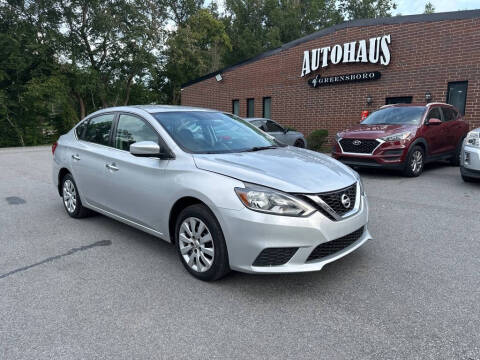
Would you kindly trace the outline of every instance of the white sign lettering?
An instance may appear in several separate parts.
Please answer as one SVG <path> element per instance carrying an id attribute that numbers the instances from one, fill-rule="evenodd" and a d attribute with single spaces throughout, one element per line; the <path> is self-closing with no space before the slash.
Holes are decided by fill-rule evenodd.
<path id="1" fill-rule="evenodd" d="M 320 67 L 325 68 L 331 63 L 335 65 L 341 63 L 371 63 L 375 64 L 379 63 L 385 66 L 389 64 L 391 58 L 389 45 L 391 44 L 391 35 L 383 35 L 385 36 L 371 38 L 367 40 L 362 40 L 350 42 L 341 45 L 337 44 L 332 47 L 327 47 L 317 48 L 310 51 L 304 51 L 302 70 L 301 75 L 302 77 L 310 73 L 319 69 Z"/>

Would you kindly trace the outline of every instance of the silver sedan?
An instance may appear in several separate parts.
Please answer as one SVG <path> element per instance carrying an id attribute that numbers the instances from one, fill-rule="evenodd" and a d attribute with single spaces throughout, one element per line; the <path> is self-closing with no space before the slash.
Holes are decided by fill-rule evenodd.
<path id="1" fill-rule="evenodd" d="M 362 183 L 357 173 L 330 157 L 310 151 L 284 145 L 247 122 L 231 114 L 196 108 L 157 106 L 108 108 L 91 114 L 58 140 L 53 147 L 53 180 L 68 214 L 75 218 L 85 217 L 94 211 L 116 219 L 174 244 L 182 263 L 193 276 L 203 280 L 215 280 L 227 274 L 230 269 L 254 273 L 279 273 L 313 271 L 353 251 L 371 238 L 367 229 L 368 206 Z"/>
<path id="2" fill-rule="evenodd" d="M 244 119 L 275 138 L 281 142 L 285 144 L 293 146 L 302 148 L 306 148 L 307 142 L 303 134 L 297 131 L 291 130 L 282 126 L 276 122 L 272 120 L 264 118 L 246 118 Z"/>
<path id="3" fill-rule="evenodd" d="M 467 136 L 464 141 L 461 154 L 460 163 L 460 169 L 463 180 L 467 182 L 476 180 L 480 180 L 480 127 L 466 134 Z"/>

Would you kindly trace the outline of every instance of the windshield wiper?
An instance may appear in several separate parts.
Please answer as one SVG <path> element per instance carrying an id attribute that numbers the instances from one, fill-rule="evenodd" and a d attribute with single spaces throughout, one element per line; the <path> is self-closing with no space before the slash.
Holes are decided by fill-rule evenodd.
<path id="1" fill-rule="evenodd" d="M 279 147 L 277 146 L 272 145 L 270 146 L 259 146 L 253 147 L 247 150 L 244 151 L 246 152 L 252 152 L 264 150 L 271 149 L 275 149 Z"/>

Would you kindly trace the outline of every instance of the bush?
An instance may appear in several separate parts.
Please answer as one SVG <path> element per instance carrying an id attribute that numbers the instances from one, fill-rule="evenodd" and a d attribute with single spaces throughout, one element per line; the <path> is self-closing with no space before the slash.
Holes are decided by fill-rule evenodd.
<path id="1" fill-rule="evenodd" d="M 320 129 L 318 130 L 314 130 L 307 138 L 308 148 L 311 150 L 318 151 L 318 152 L 322 151 L 325 144 L 327 140 L 328 134 L 328 130 L 324 129 Z"/>

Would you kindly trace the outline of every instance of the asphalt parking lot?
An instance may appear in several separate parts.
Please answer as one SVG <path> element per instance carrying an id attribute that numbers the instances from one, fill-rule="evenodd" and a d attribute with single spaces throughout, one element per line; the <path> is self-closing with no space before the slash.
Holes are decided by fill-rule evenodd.
<path id="1" fill-rule="evenodd" d="M 421 177 L 409 179 L 387 172 L 362 172 L 370 204 L 370 231 L 375 238 L 357 251 L 315 273 L 267 276 L 234 273 L 219 282 L 205 283 L 192 278 L 182 266 L 172 246 L 167 243 L 103 216 L 75 220 L 68 217 L 51 181 L 51 153 L 48 147 L 0 150 L 0 359 L 113 359 L 192 358 L 287 359 L 480 359 L 480 184 L 463 184 L 458 168 L 442 165 L 429 166 Z"/>

